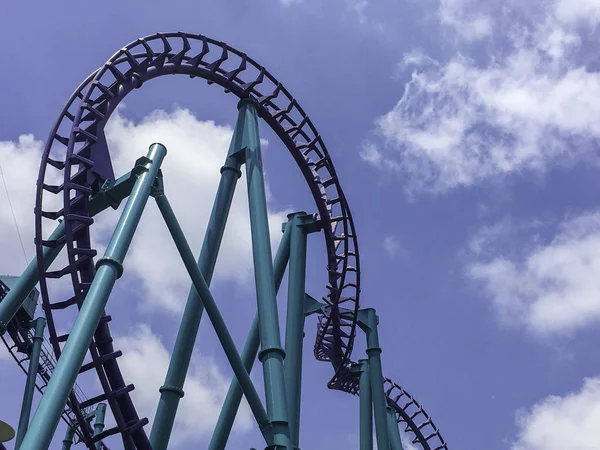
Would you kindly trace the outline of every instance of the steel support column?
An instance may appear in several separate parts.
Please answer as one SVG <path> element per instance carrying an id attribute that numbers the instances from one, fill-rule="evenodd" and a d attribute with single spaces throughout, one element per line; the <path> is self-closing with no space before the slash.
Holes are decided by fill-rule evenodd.
<path id="1" fill-rule="evenodd" d="M 105 423 L 106 403 L 101 403 L 97 405 L 95 413 L 94 429 L 93 436 L 99 435 L 104 429 Z M 96 450 L 101 450 L 101 441 L 97 441 L 95 445 Z"/>
<path id="2" fill-rule="evenodd" d="M 302 355 L 305 319 L 305 295 L 307 240 L 307 235 L 311 226 L 315 231 L 315 222 L 313 216 L 307 215 L 304 211 L 288 215 L 287 227 L 292 228 L 290 244 L 290 259 L 286 326 L 285 349 L 286 358 L 284 365 L 284 369 L 288 408 L 289 429 L 291 442 L 294 447 L 299 447 L 300 410 L 301 402 Z"/>
<path id="3" fill-rule="evenodd" d="M 197 265 L 193 254 L 181 228 L 167 199 L 163 194 L 155 197 L 156 202 L 171 234 L 179 253 L 197 291 L 222 346 L 230 364 L 243 389 L 245 395 L 265 438 L 269 442 L 270 435 L 268 431 L 269 419 L 258 394 L 245 368 L 241 358 L 213 297 Z"/>
<path id="4" fill-rule="evenodd" d="M 183 388 L 191 359 L 204 307 L 198 296 L 196 289 L 191 285 L 164 384 L 160 389 L 161 395 L 150 435 L 150 441 L 154 450 L 166 450 L 174 423 L 179 402 L 184 394 Z M 197 265 L 206 282 L 210 286 L 214 269 L 230 209 L 237 181 L 241 175 L 241 166 L 243 162 L 241 155 L 244 119 L 240 111 L 225 163 L 221 170 L 221 177 Z"/>
<path id="5" fill-rule="evenodd" d="M 360 450 L 373 450 L 373 409 L 369 366 L 368 360 L 362 359 L 357 365 L 360 372 L 359 387 L 360 426 Z"/>
<path id="6" fill-rule="evenodd" d="M 398 424 L 397 418 L 395 410 L 391 407 L 387 406 L 388 427 L 389 431 L 390 441 L 391 445 L 390 446 L 391 450 L 403 450 Z"/>
<path id="7" fill-rule="evenodd" d="M 381 358 L 380 360 L 381 349 L 379 345 L 377 326 L 379 320 L 374 308 L 359 310 L 359 316 L 358 325 L 365 331 L 367 340 L 367 349 L 369 373 L 371 385 L 371 393 L 372 397 L 375 422 L 377 445 L 378 449 L 389 449 L 390 443 L 388 429 L 386 408 L 387 404 L 383 385 L 384 381 L 382 371 Z"/>
<path id="8" fill-rule="evenodd" d="M 223 405 L 209 445 L 208 450 L 224 450 L 233 425 L 243 394 L 239 381 L 234 377 L 231 383 Z M 278 291 L 284 276 L 290 253 L 290 236 L 292 231 L 292 227 L 286 226 L 277 251 L 274 262 L 274 274 L 276 291 Z M 250 373 L 257 356 L 260 344 L 258 314 L 254 316 L 241 356 L 245 367 L 248 373 Z"/>
<path id="9" fill-rule="evenodd" d="M 247 138 L 245 149 L 246 169 L 255 278 L 259 319 L 261 346 L 259 358 L 263 366 L 267 413 L 273 429 L 273 449 L 290 449 L 291 445 L 289 432 L 288 413 L 283 366 L 285 353 L 281 345 L 281 340 L 272 263 L 267 206 L 258 127 L 257 104 L 250 100 L 241 100 L 240 111 L 245 111 Z"/>
<path id="10" fill-rule="evenodd" d="M 67 429 L 65 433 L 65 436 L 63 440 L 62 450 L 70 450 L 74 440 L 75 430 L 71 425 L 67 425 Z"/>
<path id="11" fill-rule="evenodd" d="M 167 149 L 162 144 L 152 144 L 146 158 L 141 158 L 137 163 L 145 169 L 138 176 L 132 191 L 103 257 L 97 263 L 97 269 L 92 283 L 73 326 L 57 364 L 22 444 L 22 450 L 46 450 L 50 444 L 68 397 L 72 389 L 115 282 L 122 273 L 122 264 L 147 201 Z"/>
<path id="12" fill-rule="evenodd" d="M 33 399 L 36 387 L 36 379 L 38 371 L 41 348 L 44 336 L 44 331 L 46 324 L 46 318 L 40 317 L 34 320 L 34 334 L 30 357 L 29 358 L 29 364 L 20 417 L 15 443 L 15 450 L 19 450 L 28 427 Z"/>

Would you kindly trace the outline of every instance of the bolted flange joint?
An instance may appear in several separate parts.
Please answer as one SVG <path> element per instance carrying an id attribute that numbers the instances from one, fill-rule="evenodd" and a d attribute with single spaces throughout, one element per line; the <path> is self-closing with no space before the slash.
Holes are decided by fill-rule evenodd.
<path id="1" fill-rule="evenodd" d="M 113 267 L 116 271 L 117 273 L 117 277 L 115 278 L 119 279 L 122 275 L 124 270 L 123 265 L 118 261 L 110 257 L 105 256 L 100 259 L 97 262 L 95 266 L 96 271 L 103 265 L 109 265 Z"/>
<path id="2" fill-rule="evenodd" d="M 261 363 L 263 362 L 263 359 L 271 353 L 275 353 L 281 355 L 282 359 L 285 359 L 286 353 L 285 355 L 285 350 L 279 347 L 269 347 L 271 348 L 266 348 L 261 350 L 258 354 L 258 358 Z"/>
<path id="3" fill-rule="evenodd" d="M 181 398 L 185 397 L 184 396 L 184 390 L 180 388 L 175 386 L 169 385 L 164 385 L 159 388 L 159 393 L 168 392 L 172 392 L 176 394 Z"/>

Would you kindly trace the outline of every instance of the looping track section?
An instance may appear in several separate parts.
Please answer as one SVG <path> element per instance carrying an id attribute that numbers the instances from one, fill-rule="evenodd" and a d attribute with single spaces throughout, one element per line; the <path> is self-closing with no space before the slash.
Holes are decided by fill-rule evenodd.
<path id="1" fill-rule="evenodd" d="M 328 386 L 339 390 L 349 373 L 359 305 L 360 273 L 358 246 L 353 220 L 329 154 L 320 135 L 308 116 L 283 85 L 264 68 L 245 54 L 221 42 L 199 35 L 177 32 L 156 34 L 139 39 L 122 48 L 80 85 L 67 102 L 52 130 L 44 148 L 37 185 L 35 233 L 41 297 L 51 342 L 56 358 L 61 355 L 61 345 L 69 335 L 58 335 L 56 323 L 61 312 L 79 309 L 94 277 L 94 259 L 97 253 L 89 237 L 94 220 L 89 203 L 105 182 L 115 179 L 104 129 L 111 115 L 127 94 L 153 79 L 165 75 L 179 74 L 201 78 L 241 98 L 250 98 L 257 102 L 260 116 L 280 138 L 296 162 L 310 189 L 318 212 L 318 221 L 324 233 L 327 255 L 328 282 L 324 299 L 327 306 L 319 317 L 314 353 L 318 360 L 330 362 L 335 370 Z M 91 362 L 82 367 L 82 371 L 95 371 L 104 392 L 80 404 L 74 397 L 68 402 L 81 426 L 84 441 L 88 447 L 113 434 L 121 434 L 126 448 L 151 449 L 143 426 L 149 421 L 139 418 L 129 395 L 134 386 L 125 383 L 117 362 L 121 352 L 114 349 L 109 328 L 110 316 L 104 315 L 90 345 Z M 117 425 L 92 438 L 84 422 L 82 410 L 103 401 L 108 401 Z M 69 262 L 59 270 L 45 269 L 43 254 L 48 248 L 65 245 Z M 57 300 L 51 300 L 49 292 L 65 292 L 60 280 L 68 280 L 71 292 Z M 64 234 L 52 239 L 47 238 L 60 220 L 64 225 Z"/>

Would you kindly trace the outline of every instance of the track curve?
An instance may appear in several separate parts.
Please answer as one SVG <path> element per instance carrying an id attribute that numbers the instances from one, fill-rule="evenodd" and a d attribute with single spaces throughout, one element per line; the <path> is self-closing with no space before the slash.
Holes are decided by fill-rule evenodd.
<path id="1" fill-rule="evenodd" d="M 62 343 L 69 336 L 57 334 L 54 317 L 58 311 L 80 307 L 93 279 L 95 250 L 92 246 L 89 229 L 93 223 L 89 207 L 90 198 L 98 193 L 104 182 L 115 178 L 103 128 L 117 106 L 125 96 L 148 81 L 164 75 L 179 74 L 202 78 L 241 98 L 251 98 L 257 102 L 260 116 L 280 138 L 298 165 L 311 191 L 318 213 L 318 221 L 324 233 L 327 252 L 328 293 L 323 299 L 328 305 L 319 316 L 314 352 L 316 359 L 333 364 L 334 374 L 328 384 L 330 388 L 351 392 L 350 360 L 356 329 L 360 290 L 360 265 L 357 239 L 351 213 L 326 147 L 312 122 L 291 94 L 262 66 L 243 53 L 223 43 L 200 35 L 179 32 L 155 34 L 136 40 L 116 52 L 105 65 L 90 75 L 70 97 L 53 128 L 44 148 L 37 184 L 35 214 L 35 239 L 42 301 L 55 358 L 60 356 Z M 95 370 L 104 392 L 80 404 L 73 398 L 71 407 L 80 423 L 85 422 L 81 410 L 103 401 L 108 402 L 117 424 L 93 439 L 86 427 L 82 427 L 83 440 L 90 449 L 96 441 L 117 433 L 121 435 L 126 449 L 150 450 L 151 446 L 143 427 L 149 420 L 139 418 L 129 394 L 134 387 L 125 383 L 117 362 L 121 352 L 114 349 L 109 327 L 110 316 L 104 315 L 90 345 L 91 362 L 83 367 L 82 371 Z M 68 264 L 60 270 L 45 271 L 42 257 L 44 248 L 64 244 L 67 248 Z M 49 292 L 58 280 L 69 277 L 73 292 L 60 301 L 51 301 Z M 59 219 L 65 223 L 65 235 L 56 242 L 44 238 Z M 419 435 L 418 430 L 414 434 L 424 450 L 445 449 L 428 445 L 430 438 Z M 410 427 L 418 425 L 395 403 L 399 417 Z M 402 388 L 394 384 L 388 394 L 389 403 L 392 390 Z M 57 177 L 62 178 L 62 184 L 54 184 Z M 62 198 L 62 209 L 56 206 Z"/>

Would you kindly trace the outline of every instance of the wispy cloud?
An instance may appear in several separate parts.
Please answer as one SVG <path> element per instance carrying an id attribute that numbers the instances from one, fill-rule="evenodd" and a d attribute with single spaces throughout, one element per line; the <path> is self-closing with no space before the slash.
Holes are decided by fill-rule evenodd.
<path id="1" fill-rule="evenodd" d="M 590 449 L 595 448 L 600 440 L 600 428 L 598 424 L 600 420 L 600 377 L 585 379 L 580 389 L 563 396 L 550 395 L 535 405 L 528 411 L 519 411 L 517 418 L 517 422 L 519 429 L 518 439 L 513 443 L 511 450 L 539 450 Z"/>
<path id="2" fill-rule="evenodd" d="M 591 36 L 600 16 L 598 2 L 568 2 L 560 0 L 547 5 L 530 19 L 523 15 L 509 22 L 504 9 L 499 6 L 496 12 L 500 26 L 492 35 L 491 55 L 484 61 L 469 54 L 468 46 L 442 63 L 419 51 L 406 55 L 403 62 L 404 69 L 413 72 L 398 103 L 376 121 L 376 138 L 368 142 L 361 154 L 365 161 L 381 169 L 392 169 L 407 178 L 410 189 L 439 192 L 462 186 L 468 186 L 505 175 L 531 171 L 542 173 L 552 164 L 573 162 L 590 151 L 590 144 L 600 137 L 600 125 L 596 119 L 600 114 L 600 104 L 591 100 L 600 94 L 600 74 L 589 68 L 581 53 L 583 39 Z M 489 11 L 482 12 L 483 22 L 470 17 L 481 9 L 478 2 L 447 0 L 440 4 L 440 20 L 462 33 L 468 32 L 474 36 L 488 36 L 495 22 L 489 22 Z"/>
<path id="3" fill-rule="evenodd" d="M 528 239 L 516 239 L 515 233 L 507 226 L 486 227 L 471 240 L 470 246 L 477 260 L 468 266 L 467 273 L 470 278 L 477 281 L 483 287 L 485 295 L 491 299 L 502 319 L 508 323 L 522 325 L 537 335 L 544 336 L 570 334 L 600 322 L 600 277 L 600 212 L 592 211 L 563 221 L 554 236 L 549 239 L 541 239 L 533 232 Z M 499 245 L 498 241 L 505 244 L 513 238 L 513 245 Z M 531 226 L 529 230 L 539 227 L 539 223 Z"/>

